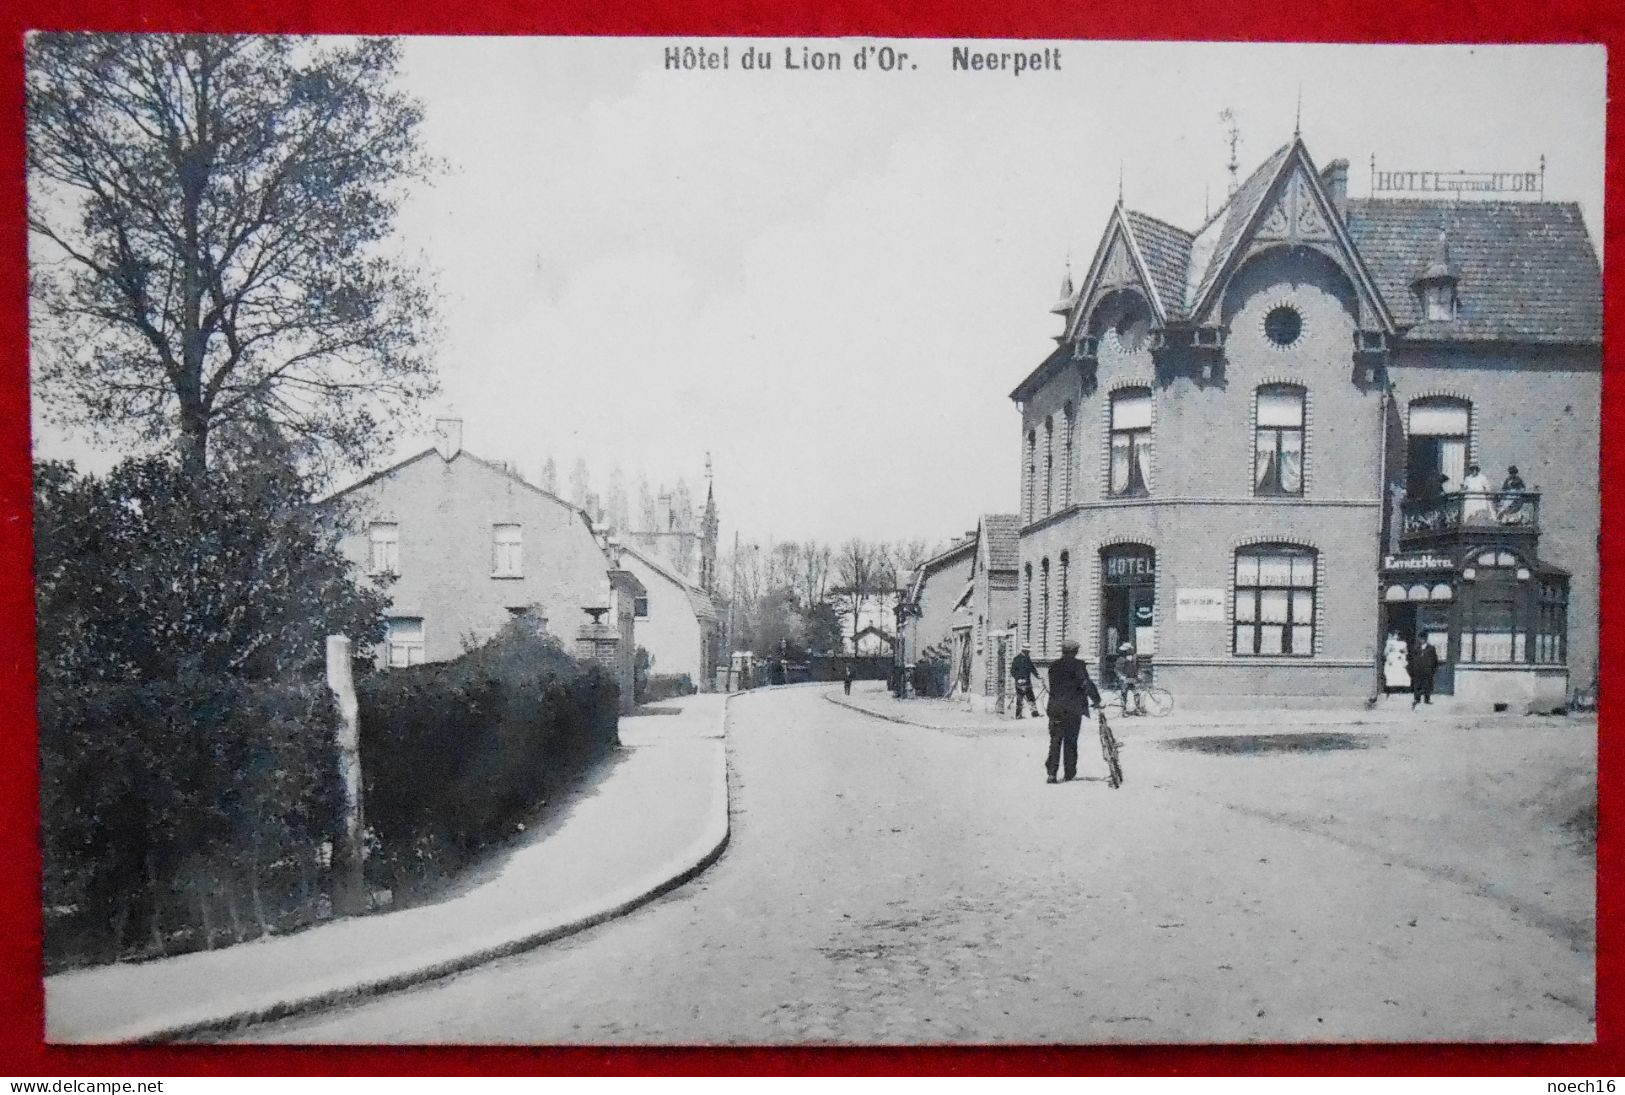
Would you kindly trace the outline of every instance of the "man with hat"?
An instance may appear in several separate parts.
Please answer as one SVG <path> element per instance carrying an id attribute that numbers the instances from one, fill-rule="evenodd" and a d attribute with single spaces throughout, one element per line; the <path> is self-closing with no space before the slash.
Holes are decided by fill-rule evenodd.
<path id="1" fill-rule="evenodd" d="M 1082 721 L 1089 713 L 1091 700 L 1097 707 L 1101 701 L 1100 695 L 1084 664 L 1077 656 L 1080 647 L 1078 641 L 1067 639 L 1061 645 L 1061 656 L 1050 665 L 1048 673 L 1049 691 L 1048 707 L 1050 742 L 1046 762 L 1047 782 L 1056 783 L 1058 769 L 1064 771 L 1064 779 L 1069 780 L 1076 778 L 1078 741 Z"/>
<path id="2" fill-rule="evenodd" d="M 1132 643 L 1124 641 L 1120 646 L 1116 657 L 1113 662 L 1113 669 L 1116 676 L 1118 689 L 1122 700 L 1124 716 L 1140 714 L 1139 679 L 1138 664 Z M 1134 693 L 1135 702 L 1131 705 L 1129 701 L 1130 692 Z"/>
<path id="3" fill-rule="evenodd" d="M 1032 683 L 1037 674 L 1037 670 L 1030 656 L 1030 643 L 1023 643 L 1019 652 L 1011 663 L 1011 673 L 1015 682 L 1016 709 L 1015 718 L 1022 718 L 1024 701 L 1031 709 L 1031 716 L 1035 718 L 1039 717 L 1038 706 Z"/>

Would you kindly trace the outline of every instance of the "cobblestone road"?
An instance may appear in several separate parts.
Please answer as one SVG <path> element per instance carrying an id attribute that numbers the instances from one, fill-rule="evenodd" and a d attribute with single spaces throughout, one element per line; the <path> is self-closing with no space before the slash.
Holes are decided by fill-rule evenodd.
<path id="1" fill-rule="evenodd" d="M 827 703 L 819 689 L 798 687 L 736 698 L 730 725 L 735 805 L 732 844 L 699 880 L 622 920 L 475 971 L 350 1008 L 242 1032 L 252 1041 L 526 1043 L 769 1043 L 1588 1040 L 1594 1027 L 1589 865 L 1558 827 L 1507 818 L 1504 833 L 1449 808 L 1463 781 L 1520 803 L 1542 789 L 1503 788 L 1495 764 L 1468 773 L 1472 752 L 1444 738 L 1374 738 L 1375 748 L 1301 756 L 1208 756 L 1126 741 L 1127 785 L 1109 790 L 1095 749 L 1085 747 L 1083 781 L 1044 785 L 1042 731 L 982 739 L 887 723 Z M 1590 745 L 1550 731 L 1574 753 L 1582 779 Z M 1373 800 L 1372 787 L 1386 787 L 1401 810 Z"/>

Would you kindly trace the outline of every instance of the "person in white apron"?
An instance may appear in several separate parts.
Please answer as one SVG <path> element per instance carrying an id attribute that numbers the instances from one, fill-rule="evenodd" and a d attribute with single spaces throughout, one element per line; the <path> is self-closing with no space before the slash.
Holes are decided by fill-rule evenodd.
<path id="1" fill-rule="evenodd" d="M 1407 667 L 1408 655 L 1407 645 L 1397 632 L 1390 631 L 1385 642 L 1383 667 L 1385 688 L 1389 690 L 1409 690 L 1411 681 Z"/>

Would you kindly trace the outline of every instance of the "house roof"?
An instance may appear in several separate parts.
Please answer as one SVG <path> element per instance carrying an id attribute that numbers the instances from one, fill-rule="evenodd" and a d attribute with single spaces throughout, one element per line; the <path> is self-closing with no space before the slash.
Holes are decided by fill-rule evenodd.
<path id="1" fill-rule="evenodd" d="M 1347 198 L 1344 217 L 1332 227 L 1339 248 L 1344 246 L 1360 291 L 1385 329 L 1398 335 L 1401 343 L 1497 341 L 1595 345 L 1602 339 L 1601 266 L 1577 204 L 1572 202 Z M 1122 225 L 1169 321 L 1189 321 L 1204 310 L 1245 247 L 1278 181 L 1301 166 L 1318 201 L 1325 200 L 1325 182 L 1298 138 L 1267 157 L 1194 235 L 1139 211 L 1116 206 L 1097 247 L 1096 268 Z M 1447 252 L 1450 272 L 1458 276 L 1458 313 L 1452 321 L 1426 322 L 1413 282 Z M 1070 362 L 1072 349 L 1065 338 L 1009 395 L 1023 401 Z M 1086 279 L 1073 298 L 1074 309 L 1087 307 L 1092 281 Z M 1084 321 L 1076 312 L 1070 317 L 1069 334 Z M 1447 247 L 1441 248 L 1440 229 L 1447 233 Z"/>
<path id="2" fill-rule="evenodd" d="M 566 501 L 555 494 L 531 483 L 505 465 L 479 457 L 465 449 L 460 449 L 448 463 L 466 459 L 494 473 L 510 480 L 574 513 L 591 529 L 592 521 L 586 511 Z M 440 458 L 437 448 L 431 447 L 403 459 L 323 498 L 319 502 L 327 503 L 371 485 L 431 456 Z"/>
<path id="3" fill-rule="evenodd" d="M 1347 226 L 1398 323 L 1409 326 L 1407 340 L 1432 341 L 1476 340 L 1569 343 L 1600 343 L 1602 327 L 1601 268 L 1576 202 L 1465 200 L 1448 204 L 1425 199 L 1363 199 L 1349 201 Z M 1441 230 L 1445 233 L 1450 261 L 1457 276 L 1458 310 L 1455 320 L 1426 323 L 1412 284 L 1437 257 Z"/>
<path id="4" fill-rule="evenodd" d="M 1136 210 L 1124 209 L 1124 217 L 1165 311 L 1171 316 L 1178 316 L 1184 312 L 1185 285 L 1193 237 L 1188 232 Z"/>
<path id="5" fill-rule="evenodd" d="M 698 618 L 713 620 L 717 618 L 716 606 L 708 593 L 688 581 L 657 559 L 630 545 L 621 545 L 622 553 L 631 555 L 657 574 L 684 591 Z"/>
<path id="6" fill-rule="evenodd" d="M 987 547 L 986 557 L 988 570 L 1017 570 L 1019 566 L 1019 536 L 1020 520 L 1017 514 L 984 514 L 980 523 L 980 536 L 985 539 Z"/>

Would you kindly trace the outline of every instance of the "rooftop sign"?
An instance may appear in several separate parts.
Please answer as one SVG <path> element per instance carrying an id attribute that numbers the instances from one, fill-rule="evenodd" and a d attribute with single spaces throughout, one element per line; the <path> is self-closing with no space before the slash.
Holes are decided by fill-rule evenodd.
<path id="1" fill-rule="evenodd" d="M 1538 171 L 1494 171 L 1378 170 L 1374 155 L 1371 160 L 1371 194 L 1375 196 L 1395 193 L 1418 194 L 1438 193 L 1453 196 L 1487 194 L 1544 198 L 1545 157 L 1541 157 Z"/>

